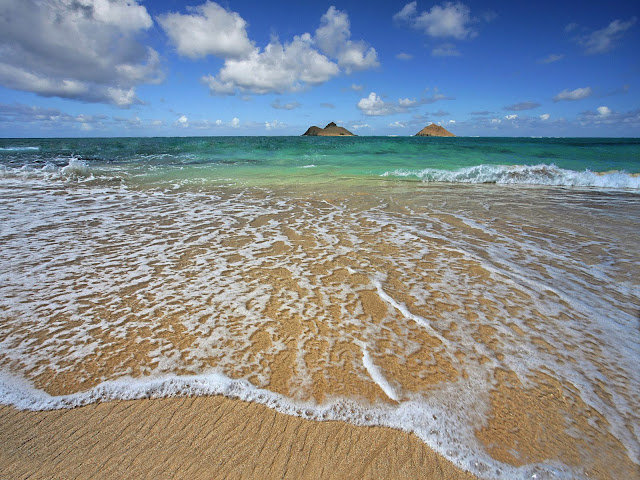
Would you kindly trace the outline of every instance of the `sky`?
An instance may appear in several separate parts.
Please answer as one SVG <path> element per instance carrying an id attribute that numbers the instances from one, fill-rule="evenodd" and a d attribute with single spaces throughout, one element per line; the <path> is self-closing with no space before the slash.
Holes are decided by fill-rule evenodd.
<path id="1" fill-rule="evenodd" d="M 540 0 L 533 2 L 492 1 L 435 2 L 431 1 L 360 1 L 320 2 L 244 0 L 212 1 L 190 0 L 0 0 L 0 137 L 204 136 L 215 135 L 300 135 L 311 125 L 323 126 L 333 121 L 359 135 L 412 135 L 433 122 L 460 136 L 529 136 L 640 137 L 640 4 L 626 0 L 566 2 Z"/>

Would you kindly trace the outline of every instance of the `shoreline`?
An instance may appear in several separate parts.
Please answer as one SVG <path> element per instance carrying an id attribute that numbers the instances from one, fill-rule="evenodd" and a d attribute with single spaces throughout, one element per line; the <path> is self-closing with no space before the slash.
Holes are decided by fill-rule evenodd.
<path id="1" fill-rule="evenodd" d="M 9 406 L 0 405 L 0 471 L 12 472 L 12 478 L 332 478 L 417 478 L 470 480 L 477 478 L 440 456 L 413 434 L 386 427 L 362 427 L 339 421 L 313 421 L 280 413 L 263 405 L 217 395 L 213 396 L 114 401 L 94 404 L 72 409 L 45 411 L 21 411 Z"/>

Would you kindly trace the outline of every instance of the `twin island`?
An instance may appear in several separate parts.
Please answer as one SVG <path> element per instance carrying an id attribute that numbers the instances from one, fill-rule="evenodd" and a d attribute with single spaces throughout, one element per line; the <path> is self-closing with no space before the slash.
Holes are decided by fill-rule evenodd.
<path id="1" fill-rule="evenodd" d="M 316 126 L 311 126 L 302 136 L 357 136 L 343 127 L 337 126 L 334 122 L 330 122 L 324 129 Z M 432 123 L 418 132 L 415 136 L 426 137 L 454 137 L 456 136 L 441 126 Z"/>

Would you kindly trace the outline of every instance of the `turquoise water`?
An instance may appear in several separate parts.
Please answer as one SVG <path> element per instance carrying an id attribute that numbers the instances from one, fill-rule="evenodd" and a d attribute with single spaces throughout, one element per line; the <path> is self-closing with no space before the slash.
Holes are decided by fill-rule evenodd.
<path id="1" fill-rule="evenodd" d="M 115 176 L 126 182 L 145 183 L 167 180 L 198 179 L 205 181 L 292 182 L 309 182 L 337 179 L 379 178 L 462 183 L 513 183 L 638 189 L 640 185 L 636 176 L 640 171 L 640 139 L 556 138 L 466 138 L 362 137 L 339 138 L 325 137 L 195 137 L 189 138 L 40 139 L 0 139 L 0 167 L 7 174 L 19 169 L 33 171 L 40 169 L 49 172 L 71 165 L 66 173 L 111 177 Z M 592 172 L 609 174 L 592 176 Z"/>

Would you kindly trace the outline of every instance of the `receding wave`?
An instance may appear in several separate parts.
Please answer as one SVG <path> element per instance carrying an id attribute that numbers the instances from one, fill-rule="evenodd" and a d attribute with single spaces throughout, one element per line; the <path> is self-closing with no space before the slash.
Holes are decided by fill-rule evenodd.
<path id="1" fill-rule="evenodd" d="M 640 176 L 619 171 L 603 172 L 594 172 L 587 170 L 581 172 L 560 168 L 554 165 L 520 165 L 516 166 L 500 165 L 485 165 L 461 168 L 453 171 L 428 168 L 420 170 L 399 169 L 385 172 L 381 176 L 396 177 L 410 177 L 417 178 L 425 182 L 475 183 L 512 184 L 521 184 L 561 186 L 594 187 L 616 189 L 640 189 Z"/>

